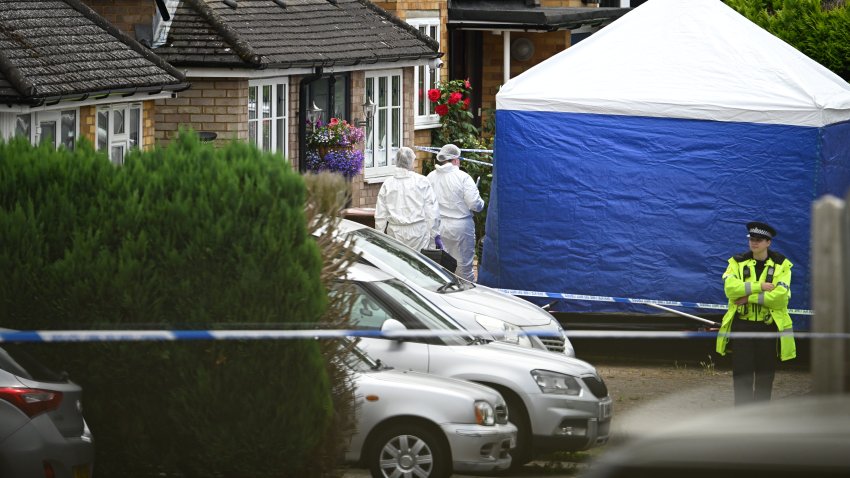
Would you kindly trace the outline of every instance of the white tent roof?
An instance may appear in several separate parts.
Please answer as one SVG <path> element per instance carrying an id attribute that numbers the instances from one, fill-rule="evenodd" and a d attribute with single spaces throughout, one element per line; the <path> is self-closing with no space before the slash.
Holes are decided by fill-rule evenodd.
<path id="1" fill-rule="evenodd" d="M 497 95 L 497 110 L 548 111 L 679 118 L 813 126 L 821 126 L 850 119 L 850 85 L 838 76 L 742 16 L 719 0 L 650 0 L 583 41 L 539 64 L 507 82 Z"/>

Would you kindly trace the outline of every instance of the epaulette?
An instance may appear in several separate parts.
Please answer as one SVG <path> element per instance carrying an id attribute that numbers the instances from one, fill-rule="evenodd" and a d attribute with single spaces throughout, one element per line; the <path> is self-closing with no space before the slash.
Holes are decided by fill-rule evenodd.
<path id="1" fill-rule="evenodd" d="M 740 263 L 753 258 L 752 250 L 747 252 L 743 253 L 733 256 L 733 258 L 735 261 Z"/>
<path id="2" fill-rule="evenodd" d="M 786 260 L 786 257 L 780 253 L 770 250 L 768 250 L 768 255 L 770 259 L 772 259 L 775 264 L 780 265 Z"/>

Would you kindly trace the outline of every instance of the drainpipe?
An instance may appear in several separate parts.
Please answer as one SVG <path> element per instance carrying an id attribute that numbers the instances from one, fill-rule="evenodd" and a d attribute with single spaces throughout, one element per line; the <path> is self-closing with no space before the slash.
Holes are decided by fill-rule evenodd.
<path id="1" fill-rule="evenodd" d="M 510 51 L 511 33 L 508 29 L 503 32 L 503 85 L 507 83 L 510 79 L 510 69 L 511 65 L 510 56 Z"/>
<path id="2" fill-rule="evenodd" d="M 306 163 L 307 145 L 306 137 L 307 131 L 306 124 L 307 118 L 308 100 L 306 87 L 311 83 L 321 78 L 323 71 L 323 67 L 315 67 L 315 72 L 302 78 L 299 84 L 299 106 L 298 119 L 299 123 L 298 130 L 299 155 L 298 160 L 299 164 L 298 167 L 300 173 L 306 173 Z"/>

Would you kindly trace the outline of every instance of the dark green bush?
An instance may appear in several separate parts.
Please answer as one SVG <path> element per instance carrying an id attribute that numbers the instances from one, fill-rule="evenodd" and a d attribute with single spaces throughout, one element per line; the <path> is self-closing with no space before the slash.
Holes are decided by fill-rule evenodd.
<path id="1" fill-rule="evenodd" d="M 328 301 L 320 280 L 322 264 L 319 249 L 307 232 L 304 212 L 306 193 L 302 178 L 281 158 L 236 141 L 220 149 L 200 143 L 195 135 L 184 132 L 166 148 L 128 154 L 124 166 L 116 167 L 86 144 L 73 151 L 34 148 L 19 140 L 0 145 L 0 266 L 4 272 L 0 288 L 0 327 L 23 329 L 195 329 L 311 327 L 320 319 Z M 84 388 L 85 413 L 96 439 L 96 473 L 98 477 L 137 476 L 159 472 L 201 477 L 318 476 L 330 472 L 337 464 L 306 462 L 325 437 L 332 416 L 330 386 L 320 349 L 316 341 L 232 341 L 58 344 L 34 346 L 48 364 L 67 370 Z"/>

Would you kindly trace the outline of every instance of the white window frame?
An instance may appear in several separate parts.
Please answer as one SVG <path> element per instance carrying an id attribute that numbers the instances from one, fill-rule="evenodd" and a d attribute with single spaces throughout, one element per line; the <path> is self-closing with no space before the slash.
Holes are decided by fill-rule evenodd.
<path id="1" fill-rule="evenodd" d="M 73 139 L 74 149 L 79 141 L 79 122 L 80 114 L 78 108 L 63 108 L 57 109 L 17 113 L 3 113 L 0 117 L 0 130 L 2 130 L 0 137 L 8 140 L 16 136 L 17 117 L 22 116 L 29 117 L 30 123 L 30 130 L 27 139 L 32 145 L 38 145 L 42 137 L 40 125 L 43 122 L 48 122 L 52 121 L 56 123 L 56 134 L 52 145 L 57 148 L 63 145 L 62 140 L 62 115 L 67 112 L 74 112 Z"/>
<path id="2" fill-rule="evenodd" d="M 285 77 L 249 81 L 248 108 L 248 139 L 250 143 L 256 145 L 262 150 L 279 153 L 286 157 L 288 156 L 289 118 L 289 78 Z M 263 117 L 264 93 L 267 87 L 269 91 L 268 104 L 268 115 Z M 255 107 L 256 117 L 251 119 L 251 94 L 254 90 L 257 103 Z M 278 108 L 278 97 L 280 92 L 284 94 L 283 104 Z M 280 126 L 283 131 L 279 132 L 275 126 Z M 268 136 L 264 138 L 264 133 L 268 130 Z M 268 137 L 268 144 L 264 141 Z"/>
<path id="3" fill-rule="evenodd" d="M 119 104 L 110 104 L 97 107 L 95 115 L 95 144 L 96 150 L 104 150 L 111 162 L 117 165 L 122 165 L 128 151 L 135 148 L 141 148 L 143 144 L 144 124 L 144 109 L 142 103 L 121 103 Z M 139 120 L 136 133 L 138 140 L 135 144 L 132 139 L 130 118 L 134 112 L 138 112 Z M 115 132 L 117 114 L 122 114 L 123 131 Z M 101 143 L 100 130 L 105 125 L 106 137 L 106 143 L 105 147 Z M 101 113 L 107 113 L 107 124 L 102 126 L 101 119 Z M 120 157 L 114 156 L 116 151 L 122 152 Z"/>
<path id="4" fill-rule="evenodd" d="M 436 86 L 439 81 L 439 69 L 435 66 L 425 64 L 414 67 L 414 89 L 419 90 L 422 84 L 421 95 L 419 91 L 414 92 L 414 123 L 415 129 L 422 129 L 440 127 L 440 117 L 434 111 L 434 106 L 428 98 L 428 91 Z M 413 18 L 406 20 L 410 25 L 415 27 L 423 34 L 435 40 L 439 45 L 441 27 L 439 15 L 434 17 Z M 420 104 L 424 107 L 426 114 L 420 115 Z"/>
<path id="5" fill-rule="evenodd" d="M 369 95 L 376 105 L 376 111 L 366 135 L 364 150 L 364 179 L 368 182 L 378 182 L 393 174 L 395 168 L 397 151 L 402 145 L 404 134 L 404 121 L 403 100 L 404 96 L 403 73 L 401 69 L 383 70 L 367 71 L 365 76 L 364 95 L 364 102 Z M 382 79 L 387 90 L 386 94 L 382 97 L 379 90 Z M 393 92 L 393 79 L 397 80 L 398 90 L 394 96 Z M 386 145 L 382 149 L 375 150 L 371 145 Z M 398 104 L 390 104 L 393 98 L 397 100 Z M 392 143 L 395 135 L 397 142 Z"/>

